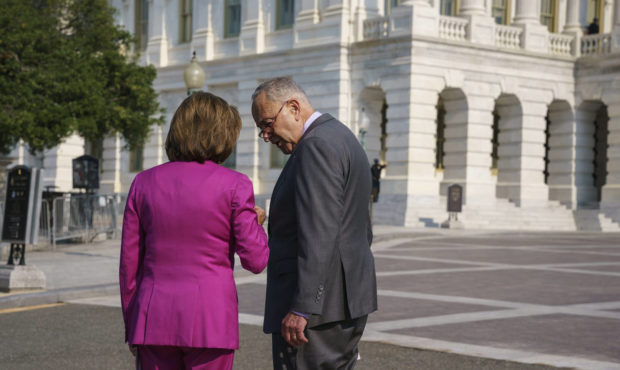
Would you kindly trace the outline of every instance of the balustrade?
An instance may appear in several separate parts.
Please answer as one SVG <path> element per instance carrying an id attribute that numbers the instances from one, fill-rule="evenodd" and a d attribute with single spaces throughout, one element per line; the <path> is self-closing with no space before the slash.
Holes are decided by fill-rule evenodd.
<path id="1" fill-rule="evenodd" d="M 549 52 L 555 55 L 559 55 L 570 56 L 571 54 L 571 47 L 574 37 L 569 35 L 555 34 L 549 34 Z"/>
<path id="2" fill-rule="evenodd" d="M 594 55 L 607 54 L 611 52 L 611 34 L 602 34 L 598 35 L 590 35 L 584 36 L 581 40 L 581 55 Z"/>
<path id="3" fill-rule="evenodd" d="M 466 40 L 468 20 L 467 19 L 447 16 L 439 16 L 439 36 L 446 39 L 453 40 Z"/>
<path id="4" fill-rule="evenodd" d="M 504 48 L 517 49 L 521 48 L 521 36 L 523 29 L 519 27 L 514 27 L 501 25 L 497 25 L 496 28 L 495 43 L 497 47 Z"/>
<path id="5" fill-rule="evenodd" d="M 390 17 L 380 17 L 378 18 L 373 18 L 365 20 L 363 26 L 363 36 L 364 40 L 369 40 L 385 38 L 389 37 L 389 27 Z"/>

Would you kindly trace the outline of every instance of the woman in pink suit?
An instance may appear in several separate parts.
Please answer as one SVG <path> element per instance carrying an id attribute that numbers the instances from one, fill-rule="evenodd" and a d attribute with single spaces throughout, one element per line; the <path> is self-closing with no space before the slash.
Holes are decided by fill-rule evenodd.
<path id="1" fill-rule="evenodd" d="M 120 289 L 127 341 L 133 353 L 137 352 L 142 369 L 232 369 L 234 349 L 238 349 L 238 305 L 236 287 L 233 277 L 234 253 L 238 254 L 243 267 L 255 273 L 261 272 L 266 266 L 269 254 L 266 235 L 261 225 L 264 220 L 264 211 L 255 205 L 252 185 L 247 176 L 218 165 L 231 154 L 241 128 L 241 120 L 237 110 L 222 99 L 210 93 L 198 92 L 185 99 L 174 115 L 166 141 L 166 150 L 169 162 L 139 173 L 130 188 L 124 215 L 120 267 Z"/>

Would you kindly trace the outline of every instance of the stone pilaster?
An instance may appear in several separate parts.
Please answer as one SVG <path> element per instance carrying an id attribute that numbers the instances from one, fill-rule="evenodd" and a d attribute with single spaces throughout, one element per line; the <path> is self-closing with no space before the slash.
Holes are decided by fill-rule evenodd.
<path id="1" fill-rule="evenodd" d="M 259 177 L 259 145 L 272 145 L 262 143 L 258 137 L 258 131 L 251 113 L 251 105 L 250 101 L 252 94 L 258 85 L 257 80 L 245 80 L 239 82 L 237 96 L 238 101 L 244 103 L 236 105 L 242 118 L 242 127 L 237 144 L 236 170 L 245 174 L 249 177 L 253 184 L 255 193 L 265 193 L 270 194 L 272 189 L 267 186 Z"/>
<path id="2" fill-rule="evenodd" d="M 242 5 L 246 10 L 246 17 L 241 29 L 240 36 L 240 54 L 244 55 L 248 54 L 261 53 L 264 51 L 265 35 L 265 29 L 263 12 L 262 7 L 265 0 L 244 0 Z"/>
<path id="3" fill-rule="evenodd" d="M 614 8 L 613 17 L 614 21 L 612 29 L 612 51 L 616 52 L 620 52 L 620 0 L 614 0 Z"/>
<path id="4" fill-rule="evenodd" d="M 195 51 L 198 60 L 204 60 L 208 61 L 213 59 L 214 55 L 215 36 L 215 32 L 213 28 L 213 19 L 212 15 L 213 9 L 213 0 L 194 1 L 193 16 L 194 31 L 191 44 L 191 51 Z M 191 56 L 190 54 L 187 59 L 190 60 Z"/>
<path id="5" fill-rule="evenodd" d="M 149 6 L 149 40 L 146 49 L 146 60 L 147 64 L 152 64 L 157 67 L 163 67 L 168 65 L 168 53 L 169 41 L 166 34 L 166 6 L 168 2 L 167 0 L 151 0 L 148 2 Z"/>
<path id="6" fill-rule="evenodd" d="M 355 18 L 354 41 L 363 41 L 363 28 L 364 20 L 377 17 L 379 16 L 379 11 L 377 7 L 377 2 L 372 0 L 362 0 L 355 9 Z"/>
<path id="7" fill-rule="evenodd" d="M 163 153 L 164 143 L 165 139 L 163 138 L 162 127 L 157 125 L 151 127 L 151 131 L 146 141 L 144 146 L 143 157 L 143 166 L 145 170 L 163 163 Z"/>
<path id="8" fill-rule="evenodd" d="M 612 104 L 610 103 L 607 108 L 609 117 L 608 124 L 608 132 L 607 142 L 608 146 L 607 151 L 607 170 L 606 183 L 603 187 L 602 191 L 601 208 L 615 209 L 618 217 L 620 214 L 620 127 L 620 103 Z M 620 100 L 616 98 L 615 102 L 619 102 Z"/>

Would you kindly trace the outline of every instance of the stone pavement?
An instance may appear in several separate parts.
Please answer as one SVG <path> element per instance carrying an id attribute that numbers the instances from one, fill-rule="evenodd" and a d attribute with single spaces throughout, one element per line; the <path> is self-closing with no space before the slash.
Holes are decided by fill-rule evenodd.
<path id="1" fill-rule="evenodd" d="M 493 359 L 585 369 L 620 369 L 620 234 L 603 233 L 551 233 L 487 232 L 376 227 L 373 248 L 376 260 L 379 294 L 379 311 L 371 315 L 363 340 Z M 118 241 L 106 241 L 96 244 L 58 247 L 56 251 L 41 251 L 27 254 L 27 263 L 36 265 L 45 272 L 48 279 L 47 292 L 0 295 L 0 308 L 64 301 L 110 306 L 119 306 L 117 282 Z M 255 275 L 239 269 L 235 273 L 239 293 L 240 319 L 243 324 L 261 325 L 264 304 L 265 274 Z"/>

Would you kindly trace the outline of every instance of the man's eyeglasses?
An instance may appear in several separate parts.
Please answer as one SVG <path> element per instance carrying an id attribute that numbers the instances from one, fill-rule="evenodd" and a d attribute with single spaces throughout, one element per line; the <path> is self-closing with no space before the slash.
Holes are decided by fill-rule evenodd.
<path id="1" fill-rule="evenodd" d="M 274 117 L 272 118 L 267 122 L 265 122 L 266 120 L 261 121 L 258 125 L 260 129 L 258 136 L 260 138 L 264 138 L 264 133 L 267 128 L 271 128 L 276 121 L 279 114 L 282 110 L 284 106 L 288 103 L 287 99 L 282 105 Z"/>

